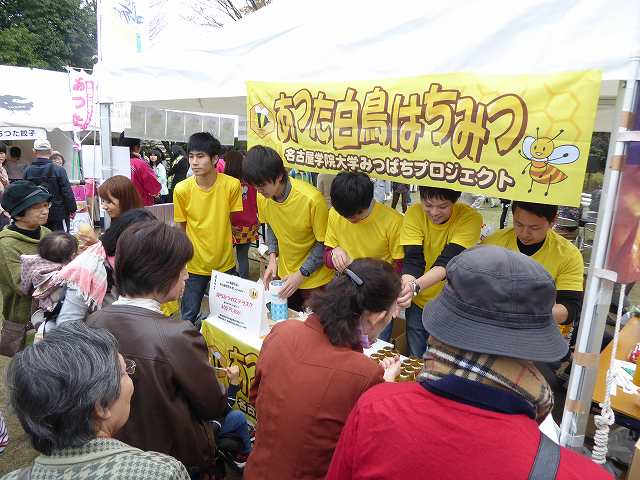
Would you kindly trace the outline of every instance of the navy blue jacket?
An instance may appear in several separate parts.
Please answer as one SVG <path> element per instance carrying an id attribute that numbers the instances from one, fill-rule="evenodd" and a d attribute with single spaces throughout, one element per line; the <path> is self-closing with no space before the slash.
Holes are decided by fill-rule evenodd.
<path id="1" fill-rule="evenodd" d="M 24 179 L 31 181 L 46 188 L 52 196 L 49 221 L 62 220 L 68 217 L 77 211 L 76 201 L 71 186 L 64 168 L 52 163 L 49 158 L 36 158 L 30 166 L 25 170 Z"/>

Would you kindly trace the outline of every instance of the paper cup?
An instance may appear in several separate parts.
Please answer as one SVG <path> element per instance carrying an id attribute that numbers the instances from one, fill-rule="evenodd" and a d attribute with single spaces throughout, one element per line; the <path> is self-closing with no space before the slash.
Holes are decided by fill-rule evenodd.
<path id="1" fill-rule="evenodd" d="M 282 280 L 274 280 L 270 282 L 269 291 L 271 297 L 270 302 L 271 319 L 274 321 L 280 321 L 288 319 L 288 303 L 286 298 L 281 298 L 279 295 L 283 287 L 284 283 Z"/>

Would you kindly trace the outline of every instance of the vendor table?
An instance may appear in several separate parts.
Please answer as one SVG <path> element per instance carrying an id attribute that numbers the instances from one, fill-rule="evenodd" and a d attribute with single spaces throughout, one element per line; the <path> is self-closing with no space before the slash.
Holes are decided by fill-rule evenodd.
<path id="1" fill-rule="evenodd" d="M 633 395 L 624 393 L 621 388 L 618 388 L 615 396 L 610 396 L 612 409 L 616 412 L 616 423 L 626 426 L 635 430 L 640 430 L 640 395 Z M 626 360 L 630 352 L 636 343 L 640 341 L 640 317 L 632 317 L 620 332 L 616 358 L 620 360 Z M 604 396 L 606 384 L 606 376 L 610 363 L 612 347 L 611 342 L 600 354 L 597 376 L 593 397 L 594 401 L 599 403 L 604 401 Z M 618 414 L 622 415 L 621 419 Z"/>
<path id="2" fill-rule="evenodd" d="M 262 344 L 262 339 L 252 342 L 242 340 L 235 334 L 221 325 L 216 325 L 205 319 L 202 323 L 201 332 L 206 342 L 210 355 L 210 362 L 217 367 L 226 367 L 235 364 L 240 368 L 241 383 L 236 399 L 235 408 L 245 413 L 250 423 L 255 424 L 256 420 L 255 408 L 249 403 L 249 388 L 255 376 L 256 363 Z M 228 385 L 226 381 L 226 374 L 218 377 L 223 384 Z"/>
<path id="3" fill-rule="evenodd" d="M 255 424 L 256 420 L 256 414 L 254 406 L 249 402 L 249 388 L 255 377 L 256 365 L 264 337 L 256 339 L 241 339 L 237 331 L 227 325 L 206 319 L 202 322 L 201 331 L 209 351 L 210 362 L 216 367 L 225 367 L 235 364 L 240 368 L 241 384 L 236 399 L 235 408 L 245 413 L 250 423 Z M 392 344 L 383 341 L 377 340 L 371 347 L 363 352 L 368 356 L 385 347 L 391 348 Z M 305 316 L 289 309 L 289 319 L 304 320 Z M 218 378 L 226 386 L 226 376 L 223 372 Z M 406 357 L 401 356 L 401 360 L 406 360 Z"/>
<path id="4" fill-rule="evenodd" d="M 234 364 L 239 366 L 241 380 L 240 389 L 236 397 L 235 408 L 245 413 L 250 423 L 255 424 L 256 420 L 255 408 L 249 401 L 249 388 L 255 377 L 256 364 L 264 337 L 253 339 L 240 338 L 238 331 L 222 323 L 215 323 L 208 318 L 202 321 L 201 331 L 209 351 L 209 361 L 216 367 L 226 367 Z M 305 317 L 289 309 L 289 318 L 303 320 Z M 227 386 L 226 376 L 223 372 L 218 379 Z M 269 321 L 271 325 L 274 323 Z"/>

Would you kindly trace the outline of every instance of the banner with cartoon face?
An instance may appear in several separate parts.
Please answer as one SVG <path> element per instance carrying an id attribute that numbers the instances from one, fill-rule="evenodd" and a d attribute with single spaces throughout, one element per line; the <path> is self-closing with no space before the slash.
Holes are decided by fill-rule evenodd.
<path id="1" fill-rule="evenodd" d="M 298 83 L 247 82 L 248 136 L 249 147 L 259 144 L 270 146 L 280 153 L 287 167 L 317 172 L 362 171 L 374 177 L 405 183 L 435 186 L 503 198 L 561 205 L 577 206 L 580 200 L 602 77 L 598 70 L 541 75 L 534 74 L 502 76 L 459 73 L 370 81 L 354 81 L 316 84 Z"/>

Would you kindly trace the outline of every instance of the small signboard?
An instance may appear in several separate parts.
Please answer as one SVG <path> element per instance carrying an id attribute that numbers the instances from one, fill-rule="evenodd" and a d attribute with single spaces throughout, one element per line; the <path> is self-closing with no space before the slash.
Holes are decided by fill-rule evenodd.
<path id="1" fill-rule="evenodd" d="M 264 287 L 261 281 L 256 282 L 219 272 L 214 271 L 211 278 L 209 296 L 210 315 L 207 320 L 215 325 L 219 325 L 226 330 L 233 332 L 239 337 L 250 341 L 257 340 L 268 332 L 268 323 L 264 298 L 265 294 Z"/>
<path id="2" fill-rule="evenodd" d="M 11 140 L 24 140 L 47 139 L 46 129 L 41 128 L 26 127 L 16 126 L 11 127 L 7 126 L 0 126 L 0 141 Z"/>

